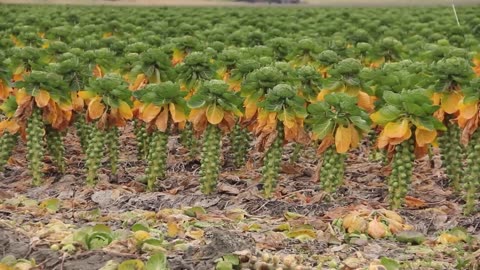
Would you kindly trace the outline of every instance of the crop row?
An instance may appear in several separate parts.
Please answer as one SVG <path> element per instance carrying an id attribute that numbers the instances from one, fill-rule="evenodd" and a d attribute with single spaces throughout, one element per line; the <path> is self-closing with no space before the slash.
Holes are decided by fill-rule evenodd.
<path id="1" fill-rule="evenodd" d="M 478 45 L 475 35 L 478 28 L 467 25 L 443 29 L 441 33 L 421 32 L 414 41 L 405 36 L 406 28 L 389 36 L 387 29 L 376 29 L 370 33 L 353 25 L 353 21 L 368 17 L 362 12 L 357 19 L 350 18 L 349 28 L 324 43 L 309 35 L 297 38 L 295 30 L 298 25 L 291 17 L 287 26 L 278 25 L 272 30 L 260 30 L 219 19 L 224 27 L 236 25 L 243 31 L 236 40 L 211 40 L 208 29 L 189 36 L 174 26 L 183 20 L 174 13 L 185 14 L 188 10 L 164 10 L 163 20 L 172 24 L 154 31 L 141 27 L 142 20 L 129 22 L 110 20 L 110 15 L 101 15 L 96 19 L 84 8 L 62 10 L 66 16 L 55 17 L 53 23 L 38 19 L 35 15 L 61 10 L 48 6 L 19 19 L 6 16 L 19 24 L 14 26 L 6 19 L 0 26 L 0 30 L 9 37 L 2 39 L 0 57 L 0 108 L 3 114 L 0 124 L 0 167 L 5 165 L 19 138 L 26 141 L 28 166 L 31 173 L 33 185 L 41 185 L 43 177 L 43 157 L 47 150 L 60 173 L 65 171 L 63 135 L 70 129 L 74 129 L 80 140 L 86 159 L 86 184 L 95 185 L 104 150 L 108 153 L 111 173 L 116 174 L 120 150 L 118 138 L 124 127 L 132 121 L 138 146 L 139 156 L 147 161 L 145 181 L 148 190 L 154 190 L 156 181 L 166 178 L 167 143 L 169 135 L 180 132 L 183 145 L 192 151 L 200 143 L 201 161 L 200 183 L 202 192 L 209 195 L 215 191 L 220 170 L 221 142 L 223 136 L 230 136 L 235 167 L 243 167 L 254 139 L 254 150 L 263 152 L 262 183 L 264 196 L 271 197 L 276 187 L 283 147 L 286 143 L 295 142 L 299 151 L 302 145 L 316 145 L 321 156 L 319 181 L 323 192 L 333 193 L 343 182 L 346 155 L 365 138 L 373 151 L 381 151 L 392 169 L 387 181 L 391 208 L 400 208 L 409 189 L 415 159 L 425 156 L 434 147 L 440 147 L 444 167 L 454 189 L 464 196 L 466 214 L 474 212 L 480 185 L 480 135 L 478 131 L 480 88 L 480 61 L 476 58 Z M 227 11 L 207 9 L 200 18 L 210 22 Z M 236 19 L 257 22 L 245 11 L 238 11 Z M 410 16 L 410 24 L 420 23 L 421 17 Z M 6 10 L 23 11 L 25 7 L 8 6 Z M 157 40 L 155 31 L 164 33 L 164 40 Z M 126 14 L 126 10 L 114 9 L 113 15 Z M 271 14 L 281 15 L 288 11 L 274 9 Z M 93 19 L 99 26 L 86 23 L 84 17 Z M 147 11 L 137 10 L 133 13 L 155 15 Z M 289 31 L 283 37 L 275 29 Z M 404 37 L 405 44 L 393 36 Z M 333 9 L 330 14 L 343 14 Z"/>

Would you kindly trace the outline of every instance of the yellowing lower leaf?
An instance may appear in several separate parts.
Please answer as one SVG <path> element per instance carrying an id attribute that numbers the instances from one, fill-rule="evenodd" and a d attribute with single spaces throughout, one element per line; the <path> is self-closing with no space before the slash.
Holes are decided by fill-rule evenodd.
<path id="1" fill-rule="evenodd" d="M 451 114 L 457 112 L 459 108 L 459 104 L 463 97 L 459 92 L 452 92 L 454 93 L 444 95 L 442 98 L 441 102 L 441 107 L 446 113 Z"/>
<path id="2" fill-rule="evenodd" d="M 349 149 L 351 142 L 352 137 L 351 133 L 351 129 L 348 127 L 339 126 L 336 131 L 335 135 L 335 139 L 336 151 L 339 153 L 346 153 Z"/>
<path id="3" fill-rule="evenodd" d="M 224 116 L 224 112 L 222 108 L 218 107 L 216 104 L 212 104 L 207 107 L 206 115 L 207 119 L 207 120 L 210 124 L 214 125 L 219 124 L 222 120 Z"/>
<path id="4" fill-rule="evenodd" d="M 169 106 L 169 108 L 172 118 L 175 123 L 183 122 L 186 121 L 186 117 L 185 113 L 181 107 L 174 105 L 176 104 L 171 103 Z"/>
<path id="5" fill-rule="evenodd" d="M 0 79 L 0 100 L 4 100 L 5 99 L 9 96 L 10 90 L 6 83 Z"/>
<path id="6" fill-rule="evenodd" d="M 16 102 L 19 106 L 30 100 L 31 97 L 28 95 L 24 89 L 20 89 L 16 92 L 15 99 L 16 97 Z"/>
<path id="7" fill-rule="evenodd" d="M 374 105 L 375 97 L 372 97 L 370 96 L 366 93 L 362 91 L 359 91 L 358 94 L 358 106 L 370 112 L 374 110 L 375 106 Z"/>
<path id="8" fill-rule="evenodd" d="M 389 138 L 401 138 L 405 136 L 408 132 L 409 128 L 409 123 L 408 119 L 403 119 L 402 121 L 398 122 L 391 122 L 386 125 L 384 131 L 385 129 L 385 135 Z"/>
<path id="9" fill-rule="evenodd" d="M 476 115 L 478 106 L 478 102 L 474 102 L 468 104 L 460 103 L 459 107 L 460 115 L 462 118 L 466 119 L 470 119 L 474 117 Z"/>
<path id="10" fill-rule="evenodd" d="M 101 103 L 101 99 L 100 97 L 96 97 L 90 101 L 88 107 L 88 115 L 90 119 L 97 119 L 101 117 L 105 109 L 105 106 Z"/>
<path id="11" fill-rule="evenodd" d="M 254 116 L 258 109 L 257 105 L 257 101 L 251 100 L 246 100 L 244 104 L 245 106 L 245 117 L 246 119 L 250 119 Z"/>
<path id="12" fill-rule="evenodd" d="M 47 91 L 43 90 L 39 90 L 39 91 L 35 97 L 35 101 L 38 107 L 41 108 L 46 107 L 50 99 L 50 95 Z"/>
<path id="13" fill-rule="evenodd" d="M 143 121 L 148 123 L 155 119 L 160 112 L 161 108 L 153 104 L 146 104 L 141 110 L 140 108 L 140 113 L 139 118 Z"/>
<path id="14" fill-rule="evenodd" d="M 156 120 L 155 123 L 156 126 L 159 131 L 164 132 L 167 130 L 168 126 L 168 114 L 169 112 L 166 106 L 164 106 L 161 111 Z"/>
<path id="15" fill-rule="evenodd" d="M 93 98 L 95 97 L 95 93 L 90 91 L 79 91 L 78 94 L 78 96 L 84 100 L 88 100 Z"/>
<path id="16" fill-rule="evenodd" d="M 279 120 L 282 121 L 285 126 L 286 127 L 290 129 L 294 127 L 296 123 L 295 119 L 293 116 L 289 115 L 287 111 L 285 110 L 284 110 L 277 116 L 279 116 Z"/>
<path id="17" fill-rule="evenodd" d="M 403 142 L 404 141 L 408 140 L 412 135 L 412 133 L 411 129 L 408 129 L 406 134 L 403 137 L 399 138 L 389 138 L 389 144 L 393 145 L 397 145 Z"/>
<path id="18" fill-rule="evenodd" d="M 360 137 L 358 132 L 354 126 L 355 125 L 351 124 L 349 125 L 351 136 L 351 145 L 350 143 L 351 148 L 355 148 L 358 147 L 360 141 Z"/>
<path id="19" fill-rule="evenodd" d="M 142 85 L 145 82 L 146 78 L 145 74 L 141 73 L 143 74 L 138 74 L 133 84 L 132 83 L 129 87 L 130 90 L 135 91 L 139 89 Z"/>
<path id="20" fill-rule="evenodd" d="M 389 139 L 385 134 L 385 130 L 382 130 L 382 131 L 379 136 L 377 140 L 377 147 L 381 149 L 388 145 L 389 143 Z"/>
<path id="21" fill-rule="evenodd" d="M 133 118 L 133 113 L 129 105 L 124 101 L 120 101 L 118 109 L 119 110 L 119 114 L 125 119 L 129 119 L 128 120 Z"/>
<path id="22" fill-rule="evenodd" d="M 416 142 L 418 146 L 422 147 L 433 142 L 437 136 L 437 131 L 435 130 L 428 130 L 420 128 L 417 128 L 415 131 L 415 136 Z"/>
<path id="23" fill-rule="evenodd" d="M 16 121 L 12 120 L 4 120 L 0 122 L 0 134 L 3 134 L 5 130 L 12 134 L 16 133 L 20 128 Z"/>
<path id="24" fill-rule="evenodd" d="M 317 96 L 317 101 L 322 101 L 324 100 L 326 95 L 332 92 L 333 91 L 331 91 L 327 89 L 322 89 Z"/>

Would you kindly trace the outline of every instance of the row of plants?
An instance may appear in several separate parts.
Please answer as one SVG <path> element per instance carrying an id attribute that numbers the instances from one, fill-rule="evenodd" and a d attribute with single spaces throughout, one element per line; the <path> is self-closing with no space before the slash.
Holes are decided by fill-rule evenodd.
<path id="1" fill-rule="evenodd" d="M 328 193 L 335 192 L 343 182 L 346 157 L 351 150 L 367 139 L 372 151 L 381 150 L 392 170 L 387 182 L 391 208 L 401 207 L 410 185 L 415 160 L 428 154 L 435 145 L 442 150 L 443 164 L 454 189 L 465 197 L 465 213 L 473 213 L 478 195 L 480 171 L 476 159 L 480 154 L 476 145 L 478 138 L 478 103 L 480 91 L 479 69 L 473 48 L 479 44 L 472 36 L 476 28 L 464 27 L 458 30 L 461 42 L 452 42 L 453 33 L 438 36 L 433 44 L 421 39 L 422 47 L 405 59 L 406 50 L 418 42 L 408 42 L 406 46 L 393 37 L 385 37 L 376 42 L 371 38 L 377 34 L 364 31 L 345 34 L 350 40 L 320 50 L 325 44 L 311 37 L 299 38 L 294 46 L 287 38 L 255 44 L 211 42 L 208 38 L 199 36 L 167 37 L 167 44 L 134 40 L 131 27 L 102 20 L 100 30 L 65 17 L 59 20 L 70 27 L 59 28 L 49 24 L 41 29 L 28 20 L 18 29 L 5 22 L 0 29 L 10 36 L 1 43 L 5 53 L 0 54 L 0 96 L 3 119 L 0 123 L 0 165 L 5 165 L 19 138 L 26 141 L 28 166 L 34 185 L 41 185 L 43 177 L 43 157 L 47 151 L 60 174 L 66 170 L 63 136 L 74 127 L 85 155 L 87 185 L 96 183 L 103 153 L 108 153 L 111 173 L 117 173 L 120 152 L 119 135 L 127 124 L 133 124 L 138 146 L 139 157 L 147 162 L 145 181 L 148 190 L 154 190 L 156 181 L 166 177 L 167 143 L 170 135 L 180 133 L 184 146 L 192 151 L 192 158 L 200 145 L 201 159 L 200 183 L 202 192 L 209 195 L 215 191 L 221 168 L 222 137 L 229 135 L 235 167 L 242 167 L 252 150 L 263 153 L 262 184 L 264 195 L 270 198 L 274 193 L 280 170 L 283 146 L 288 143 L 318 148 L 321 189 Z M 85 30 L 89 38 L 73 39 L 67 29 Z M 464 161 L 468 166 L 466 171 L 459 170 Z"/>

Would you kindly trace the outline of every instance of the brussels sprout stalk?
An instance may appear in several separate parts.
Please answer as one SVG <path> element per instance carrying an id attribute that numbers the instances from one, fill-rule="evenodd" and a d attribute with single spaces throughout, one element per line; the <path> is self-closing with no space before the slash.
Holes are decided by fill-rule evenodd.
<path id="1" fill-rule="evenodd" d="M 39 108 L 34 108 L 32 115 L 28 118 L 26 131 L 27 135 L 27 151 L 28 167 L 31 173 L 32 177 L 32 183 L 35 187 L 41 185 L 42 181 L 43 174 L 42 170 L 43 168 L 43 164 L 42 160 L 44 152 L 44 145 L 43 138 L 45 133 L 45 129 Z"/>
<path id="2" fill-rule="evenodd" d="M 465 191 L 465 199 L 466 203 L 464 207 L 464 214 L 468 215 L 472 214 L 475 209 L 475 202 L 478 196 L 478 190 L 480 186 L 480 167 L 478 161 L 480 158 L 480 133 L 477 129 L 473 134 L 467 148 L 467 160 L 466 158 L 467 169 L 466 176 L 464 180 L 463 187 Z"/>
<path id="3" fill-rule="evenodd" d="M 63 142 L 63 138 L 64 134 L 62 132 L 51 127 L 47 127 L 46 134 L 47 148 L 50 154 L 53 158 L 54 163 L 60 173 L 65 173 L 66 165 L 64 158 L 65 148 Z"/>
<path id="4" fill-rule="evenodd" d="M 391 174 L 388 179 L 388 185 L 389 197 L 390 205 L 392 209 L 397 209 L 401 207 L 409 188 L 410 183 L 413 170 L 413 166 L 415 158 L 414 149 L 414 139 L 410 138 L 395 147 L 395 153 L 392 162 L 392 170 Z"/>
<path id="5" fill-rule="evenodd" d="M 146 170 L 147 190 L 152 191 L 155 186 L 155 181 L 159 178 L 164 178 L 166 174 L 166 166 L 168 151 L 167 145 L 168 141 L 168 133 L 156 130 L 150 135 L 149 149 L 147 161 L 148 162 L 148 166 Z"/>
<path id="6" fill-rule="evenodd" d="M 12 134 L 8 132 L 5 132 L 4 134 L 0 136 L 0 172 L 2 172 L 9 159 L 14 148 L 16 144 L 18 136 L 16 134 Z"/>
<path id="7" fill-rule="evenodd" d="M 276 137 L 273 142 L 268 149 L 265 155 L 264 160 L 264 164 L 262 170 L 262 177 L 261 182 L 263 185 L 263 190 L 265 197 L 270 198 L 276 186 L 280 168 L 282 152 L 283 147 L 284 131 L 283 124 L 279 123 L 277 126 L 277 133 Z"/>

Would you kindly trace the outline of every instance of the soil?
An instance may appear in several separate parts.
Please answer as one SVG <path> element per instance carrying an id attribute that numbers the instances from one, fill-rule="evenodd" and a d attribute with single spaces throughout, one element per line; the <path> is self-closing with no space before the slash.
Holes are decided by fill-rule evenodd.
<path id="1" fill-rule="evenodd" d="M 112 260 L 118 263 L 130 259 L 147 259 L 149 254 L 130 246 L 132 239 L 124 239 L 101 250 L 88 250 L 77 245 L 75 251 L 70 253 L 49 249 L 54 244 L 62 246 L 62 241 L 79 229 L 101 223 L 115 230 L 128 230 L 136 222 L 145 222 L 165 235 L 165 247 L 171 269 L 214 269 L 215 261 L 226 254 L 246 250 L 252 253 L 265 252 L 282 255 L 293 254 L 301 257 L 304 265 L 321 269 L 321 261 L 331 261 L 343 266 L 357 262 L 360 267 L 366 267 L 383 256 L 410 263 L 413 269 L 454 269 L 459 255 L 454 255 L 459 249 L 478 260 L 480 234 L 480 212 L 468 217 L 462 215 L 462 199 L 452 191 L 443 172 L 438 154 L 416 161 L 414 176 L 406 206 L 398 212 L 414 229 L 428 237 L 424 245 L 414 246 L 398 243 L 394 238 L 354 240 L 333 226 L 335 220 L 355 210 L 362 209 L 376 210 L 388 208 L 386 180 L 388 169 L 382 163 L 369 160 L 369 150 L 365 143 L 348 157 L 344 184 L 334 196 L 320 192 L 315 176 L 317 160 L 314 147 L 307 147 L 296 162 L 290 163 L 289 159 L 293 149 L 292 145 L 285 146 L 282 169 L 277 189 L 272 199 L 265 199 L 260 192 L 261 158 L 255 154 L 245 168 L 235 169 L 231 163 L 228 139 L 223 144 L 222 171 L 217 192 L 208 196 L 202 195 L 199 189 L 199 157 L 190 159 L 188 151 L 177 143 L 178 136 L 171 136 L 167 179 L 158 182 L 158 191 L 145 193 L 145 185 L 139 182 L 145 170 L 145 163 L 137 158 L 135 141 L 131 127 L 126 127 L 121 138 L 121 164 L 117 175 L 110 175 L 106 158 L 100 172 L 98 184 L 94 187 L 85 186 L 84 155 L 73 129 L 65 138 L 68 169 L 64 175 L 58 175 L 47 154 L 45 161 L 45 182 L 39 187 L 31 187 L 31 179 L 26 169 L 25 146 L 21 143 L 0 178 L 0 258 L 10 254 L 18 258 L 35 259 L 39 269 L 89 270 L 99 269 Z M 463 227 L 475 241 L 468 243 L 440 246 L 436 241 L 441 233 L 456 227 Z M 305 240 L 298 237 L 287 237 L 278 228 L 286 223 L 290 226 L 312 230 L 315 237 Z M 60 202 L 60 208 L 48 212 L 41 202 L 56 197 Z M 207 213 L 186 216 L 184 210 L 194 206 L 202 208 Z M 292 212 L 300 215 L 291 218 Z"/>

